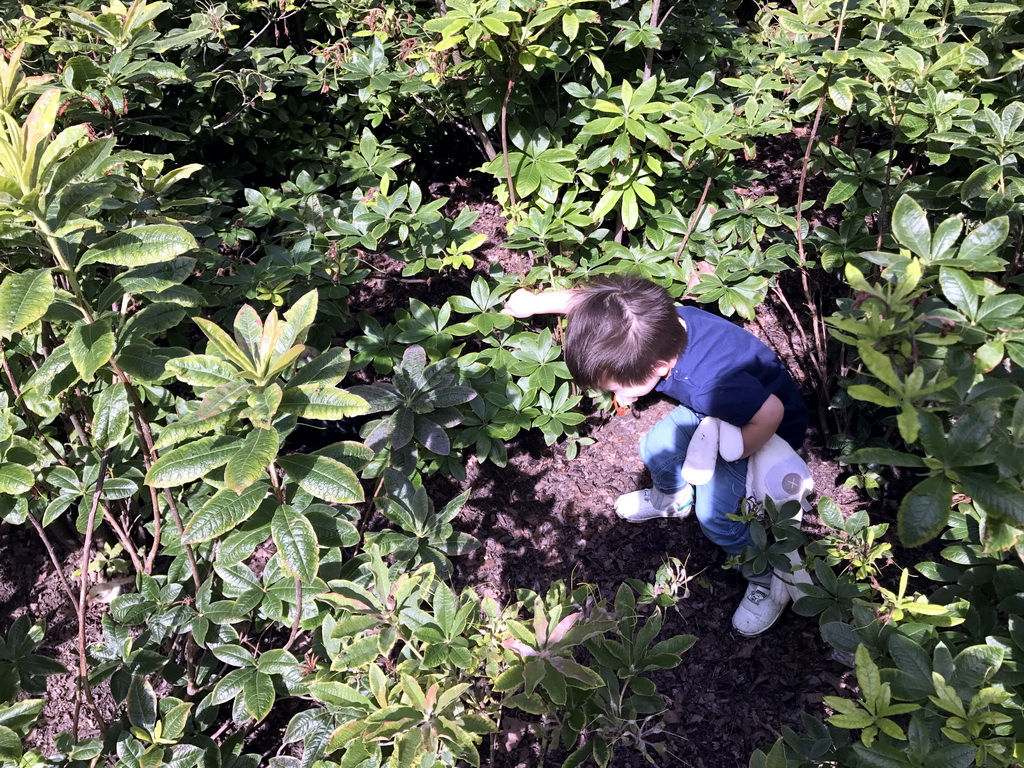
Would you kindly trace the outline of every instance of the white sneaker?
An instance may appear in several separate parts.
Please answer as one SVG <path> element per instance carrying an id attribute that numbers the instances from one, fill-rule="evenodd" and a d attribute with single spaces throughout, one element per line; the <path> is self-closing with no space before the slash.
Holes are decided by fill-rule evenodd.
<path id="1" fill-rule="evenodd" d="M 683 489 L 670 494 L 664 493 L 655 488 L 639 490 L 619 496 L 615 503 L 615 512 L 618 517 L 629 522 L 638 523 L 657 518 L 681 518 L 689 515 L 693 507 L 693 487 L 687 484 Z"/>
<path id="2" fill-rule="evenodd" d="M 757 636 L 771 628 L 781 615 L 790 599 L 790 592 L 787 584 L 773 575 L 768 586 L 753 582 L 749 583 L 742 601 L 732 617 L 733 628 L 740 634 L 747 637 Z"/>
<path id="3" fill-rule="evenodd" d="M 788 556 L 793 566 L 791 572 L 785 572 L 775 569 L 774 574 L 775 579 L 782 582 L 786 587 L 789 597 L 794 603 L 808 593 L 800 588 L 801 584 L 812 586 L 814 582 L 809 572 L 802 567 L 799 555 L 795 552 L 789 552 Z"/>

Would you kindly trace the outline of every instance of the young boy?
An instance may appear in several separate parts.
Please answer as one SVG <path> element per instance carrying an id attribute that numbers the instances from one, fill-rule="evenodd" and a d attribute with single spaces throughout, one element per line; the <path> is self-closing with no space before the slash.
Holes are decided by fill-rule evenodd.
<path id="1" fill-rule="evenodd" d="M 654 487 L 625 494 L 616 501 L 616 515 L 630 522 L 687 516 L 694 507 L 704 535 L 734 556 L 752 543 L 748 525 L 728 518 L 738 512 L 746 491 L 747 457 L 759 450 L 776 432 L 796 450 L 801 446 L 806 426 L 806 408 L 794 382 L 777 356 L 755 336 L 728 321 L 694 307 L 677 307 L 666 290 L 641 277 L 625 275 L 596 279 L 578 289 L 533 293 L 522 288 L 511 295 L 502 311 L 518 319 L 544 313 L 567 313 L 569 322 L 564 347 L 565 362 L 581 388 L 611 391 L 617 403 L 624 406 L 657 389 L 681 404 L 641 439 L 640 454 L 652 477 Z M 701 420 L 710 415 L 741 428 L 743 457 L 730 463 L 719 457 L 711 481 L 695 489 L 683 480 L 681 472 L 691 437 Z M 732 621 L 736 631 L 750 637 L 768 630 L 781 614 L 789 595 L 778 583 L 773 590 L 773 572 L 748 576 L 750 583 Z"/>

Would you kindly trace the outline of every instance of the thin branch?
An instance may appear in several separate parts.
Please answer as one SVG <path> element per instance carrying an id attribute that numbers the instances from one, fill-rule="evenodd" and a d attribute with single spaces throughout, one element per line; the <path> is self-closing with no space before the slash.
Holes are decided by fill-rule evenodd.
<path id="1" fill-rule="evenodd" d="M 124 549 L 128 554 L 132 562 L 136 572 L 144 572 L 144 567 L 140 556 L 134 544 L 131 540 L 124 528 L 117 520 L 106 505 L 101 504 L 100 507 L 102 511 L 104 520 L 113 531 Z"/>
<path id="2" fill-rule="evenodd" d="M 105 737 L 106 725 L 92 694 L 88 679 L 89 673 L 85 617 L 88 592 L 88 576 L 92 550 L 94 528 L 96 524 L 96 518 L 110 454 L 109 449 L 101 454 L 97 481 L 88 518 L 80 568 L 80 583 L 79 596 L 77 604 L 79 671 L 79 690 L 83 693 L 93 712 L 98 729 Z"/>
<path id="3" fill-rule="evenodd" d="M 811 314 L 811 321 L 814 338 L 814 353 L 812 360 L 821 397 L 822 403 L 827 401 L 826 351 L 822 328 L 822 322 L 809 283 L 803 231 L 803 202 L 809 165 L 822 115 L 830 81 L 834 70 L 834 64 L 830 64 L 826 73 L 822 87 L 822 91 L 811 127 L 801 168 L 796 205 L 796 232 L 801 284 L 808 310 Z M 840 14 L 833 50 L 837 52 L 840 47 L 848 0 L 844 0 Z M 822 431 L 827 432 L 822 409 L 819 413 Z"/>
<path id="4" fill-rule="evenodd" d="M 287 651 L 291 648 L 297 638 L 300 627 L 303 607 L 302 582 L 298 577 L 294 577 L 296 604 L 296 614 L 291 629 L 290 636 L 283 649 Z"/>
<path id="5" fill-rule="evenodd" d="M 642 81 L 646 81 L 651 76 L 651 72 L 653 61 L 654 50 L 653 46 L 648 46 L 646 52 Z M 661 0 L 653 0 L 653 3 L 650 22 L 653 27 L 659 27 L 658 18 L 658 13 L 660 9 Z"/>
<path id="6" fill-rule="evenodd" d="M 155 488 L 149 487 L 153 512 L 153 544 L 150 550 L 147 554 L 144 571 L 147 574 L 151 574 L 159 551 L 159 546 L 162 530 L 162 519 L 159 506 L 159 498 Z"/>
<path id="7" fill-rule="evenodd" d="M 78 614 L 78 599 L 75 594 L 72 587 L 65 574 L 62 566 L 57 557 L 49 538 L 40 522 L 30 512 L 26 517 L 34 527 L 42 542 L 48 554 L 55 571 L 68 597 Z"/>
<path id="8" fill-rule="evenodd" d="M 371 498 L 367 500 L 367 504 L 359 522 L 358 531 L 360 535 L 360 544 L 362 544 L 362 538 L 373 510 L 373 503 L 379 494 L 385 479 L 381 477 Z"/>
<path id="9" fill-rule="evenodd" d="M 703 214 L 705 203 L 713 178 L 709 175 L 706 181 L 696 209 L 691 218 L 679 248 L 674 258 L 674 264 L 678 266 L 679 260 L 686 246 L 694 228 L 697 222 Z"/>
<path id="10" fill-rule="evenodd" d="M 507 83 L 507 87 L 501 110 L 500 118 L 500 122 L 502 153 L 504 161 L 509 194 L 510 209 L 514 209 L 516 205 L 515 192 L 510 167 L 508 145 L 507 120 L 508 103 L 515 84 L 515 78 L 510 75 Z"/>
<path id="11" fill-rule="evenodd" d="M 164 489 L 164 495 L 169 507 L 178 533 L 181 540 L 181 544 L 186 554 L 190 567 L 195 587 L 197 591 L 201 588 L 202 581 L 198 568 L 196 559 L 191 547 L 184 540 L 184 526 L 178 510 L 177 506 L 169 489 Z"/>

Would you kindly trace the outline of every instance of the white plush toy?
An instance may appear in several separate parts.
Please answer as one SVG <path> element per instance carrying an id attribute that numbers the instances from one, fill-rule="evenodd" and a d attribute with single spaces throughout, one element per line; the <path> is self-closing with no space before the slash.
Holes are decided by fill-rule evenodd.
<path id="1" fill-rule="evenodd" d="M 786 441 L 774 434 L 763 447 L 749 457 L 746 480 L 748 497 L 760 502 L 769 497 L 778 506 L 792 500 L 799 501 L 803 510 L 809 508 L 808 497 L 813 490 L 813 479 L 807 465 Z M 716 418 L 708 417 L 701 421 L 691 439 L 682 470 L 682 477 L 693 485 L 703 485 L 711 480 L 719 454 L 727 461 L 737 461 L 743 454 L 742 434 L 740 428 Z"/>
<path id="2" fill-rule="evenodd" d="M 773 435 L 763 447 L 749 457 L 746 477 L 747 497 L 759 502 L 769 498 L 778 506 L 793 500 L 799 501 L 801 508 L 798 519 L 809 506 L 808 498 L 814 487 L 813 478 L 807 465 L 787 442 L 777 435 Z M 743 442 L 740 428 L 713 417 L 706 417 L 700 423 L 692 436 L 682 470 L 682 477 L 692 485 L 703 485 L 710 481 L 719 455 L 728 462 L 738 460 L 743 454 Z M 791 574 L 775 573 L 785 583 L 793 601 L 804 595 L 796 584 L 802 583 L 811 584 L 811 579 L 807 571 L 795 569 Z M 797 553 L 791 552 L 788 556 L 795 567 L 800 562 Z"/>

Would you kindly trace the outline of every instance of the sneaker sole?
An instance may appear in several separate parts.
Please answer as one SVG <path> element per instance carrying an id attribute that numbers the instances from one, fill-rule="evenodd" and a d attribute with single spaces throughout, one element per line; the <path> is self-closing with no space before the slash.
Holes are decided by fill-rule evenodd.
<path id="1" fill-rule="evenodd" d="M 689 509 L 684 511 L 673 513 L 669 512 L 654 514 L 625 516 L 615 512 L 618 518 L 627 522 L 640 524 L 640 523 L 658 519 L 678 519 L 688 517 L 690 513 Z"/>
<path id="2" fill-rule="evenodd" d="M 769 625 L 759 632 L 751 633 L 744 632 L 733 625 L 733 630 L 738 634 L 744 637 L 751 638 L 760 636 L 767 632 L 778 622 L 785 610 L 783 610 Z"/>

